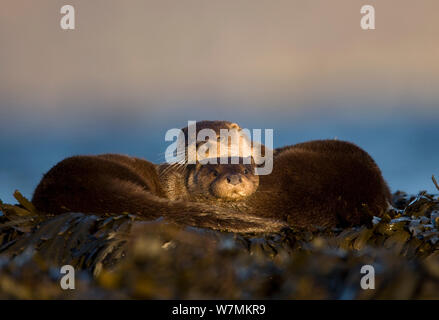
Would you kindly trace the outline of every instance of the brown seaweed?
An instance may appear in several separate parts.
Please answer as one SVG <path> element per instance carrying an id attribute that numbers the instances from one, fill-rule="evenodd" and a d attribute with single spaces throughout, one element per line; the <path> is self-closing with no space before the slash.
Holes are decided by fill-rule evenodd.
<path id="1" fill-rule="evenodd" d="M 247 235 L 226 233 L 202 228 L 188 227 L 160 219 L 150 222 L 130 214 L 98 216 L 79 213 L 68 213 L 56 216 L 36 211 L 22 195 L 16 193 L 17 205 L 0 204 L 3 214 L 0 219 L 0 298 L 44 299 L 105 298 L 171 298 L 194 299 L 198 298 L 257 299 L 274 298 L 291 299 L 408 299 L 439 298 L 439 199 L 424 192 L 412 197 L 399 192 L 394 194 L 395 207 L 380 219 L 375 217 L 373 225 L 346 229 L 320 229 L 313 232 L 289 228 L 277 233 Z M 79 274 L 77 290 L 61 291 L 59 268 L 65 264 L 73 265 Z M 366 264 L 376 266 L 376 290 L 362 290 L 360 286 L 361 267 Z"/>

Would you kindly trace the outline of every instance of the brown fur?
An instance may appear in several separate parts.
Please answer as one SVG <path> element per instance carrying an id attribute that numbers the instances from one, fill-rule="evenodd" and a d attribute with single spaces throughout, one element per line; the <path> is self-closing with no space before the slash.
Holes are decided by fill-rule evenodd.
<path id="1" fill-rule="evenodd" d="M 257 191 L 239 201 L 217 201 L 209 188 L 213 180 L 206 180 L 198 188 L 195 179 L 191 182 L 189 178 L 201 172 L 210 173 L 216 166 L 205 167 L 187 166 L 176 174 L 166 175 L 174 181 L 169 185 L 160 180 L 156 167 L 147 161 L 118 155 L 86 156 L 69 158 L 56 165 L 43 179 L 34 194 L 33 202 L 39 210 L 55 213 L 71 211 L 99 214 L 109 212 L 119 213 L 128 212 L 154 218 L 162 216 L 170 220 L 185 224 L 235 232 L 263 232 L 276 231 L 287 225 L 295 226 L 311 229 L 317 226 L 325 227 L 348 226 L 364 224 L 370 224 L 373 215 L 380 216 L 386 209 L 390 200 L 390 191 L 373 159 L 363 150 L 351 143 L 332 140 L 322 140 L 303 143 L 283 148 L 277 152 L 274 162 L 273 172 L 269 175 L 259 177 L 259 187 Z M 237 165 L 218 165 L 217 169 L 223 172 L 236 174 Z M 176 194 L 181 186 L 183 192 Z M 191 186 L 196 189 L 188 188 L 188 181 Z M 256 181 L 249 177 L 249 181 Z"/>
<path id="2" fill-rule="evenodd" d="M 258 232 L 279 230 L 284 224 L 271 219 L 248 215 L 239 211 L 227 210 L 217 206 L 213 203 L 198 203 L 187 201 L 194 199 L 202 200 L 202 189 L 197 189 L 197 194 L 186 199 L 172 200 L 167 198 L 169 191 L 162 188 L 156 166 L 145 160 L 119 155 L 102 155 L 98 156 L 77 156 L 65 159 L 52 168 L 43 178 L 34 193 L 32 201 L 36 208 L 41 211 L 56 214 L 67 212 L 80 212 L 94 214 L 117 213 L 126 213 L 138 214 L 151 219 L 162 217 L 181 224 L 234 232 Z M 221 173 L 217 178 L 222 180 L 227 179 L 227 173 L 235 175 L 246 167 L 242 165 L 221 165 L 217 168 Z M 203 172 L 211 171 L 206 164 L 205 170 L 196 165 L 185 167 L 186 179 L 199 170 L 198 179 L 203 178 Z M 213 200 L 215 196 L 206 187 L 205 198 Z M 182 189 L 187 189 L 187 183 L 180 180 Z M 181 193 L 189 194 L 188 190 Z M 252 177 L 248 178 L 257 181 Z"/>
<path id="3" fill-rule="evenodd" d="M 342 226 L 342 227 L 363 224 L 370 224 L 373 215 L 380 216 L 388 207 L 391 197 L 390 191 L 381 174 L 380 170 L 374 161 L 365 151 L 353 144 L 348 142 L 332 140 L 317 140 L 294 145 L 283 148 L 275 155 L 273 172 L 269 175 L 260 177 L 260 186 L 257 192 L 245 201 L 251 204 L 251 212 L 256 211 L 260 216 L 269 217 L 276 217 L 293 225 L 308 228 L 313 225 L 329 227 Z"/>
<path id="4" fill-rule="evenodd" d="M 213 130 L 216 134 L 217 144 L 217 149 L 215 158 L 221 156 L 220 143 L 223 147 L 227 146 L 229 152 L 226 156 L 231 156 L 230 151 L 231 153 L 232 144 L 235 142 L 230 139 L 227 141 L 221 141 L 221 129 L 235 130 L 239 133 L 243 130 L 237 123 L 233 123 L 228 121 L 214 121 L 204 120 L 202 121 L 196 122 L 196 136 L 202 129 L 209 129 Z M 258 155 L 254 153 L 254 145 L 251 145 L 252 142 L 246 137 L 243 135 L 239 136 L 238 149 L 235 151 L 238 152 L 240 157 L 254 156 L 265 156 L 265 146 L 262 144 L 260 144 L 261 153 Z M 189 139 L 188 132 L 188 127 L 186 127 L 181 129 L 184 134 L 185 142 L 185 149 L 184 162 L 186 163 L 188 159 L 188 143 Z M 208 141 L 200 141 L 195 143 L 197 152 L 201 146 Z M 206 151 L 203 157 L 210 158 L 213 157 Z M 249 144 L 250 150 L 245 147 Z M 233 156 L 237 156 L 235 153 Z"/>
<path id="5" fill-rule="evenodd" d="M 259 183 L 259 176 L 254 175 L 254 164 L 242 164 L 243 158 L 236 158 L 239 164 L 231 164 L 232 159 L 230 157 L 226 159 L 230 164 L 226 165 L 208 164 L 203 165 L 199 163 L 192 165 L 187 165 L 181 170 L 168 170 L 170 165 L 164 164 L 159 166 L 159 172 L 161 184 L 165 191 L 167 198 L 174 200 L 179 200 L 216 203 L 219 201 L 236 201 L 249 196 L 257 190 Z M 222 160 L 218 157 L 217 161 L 218 163 Z"/>

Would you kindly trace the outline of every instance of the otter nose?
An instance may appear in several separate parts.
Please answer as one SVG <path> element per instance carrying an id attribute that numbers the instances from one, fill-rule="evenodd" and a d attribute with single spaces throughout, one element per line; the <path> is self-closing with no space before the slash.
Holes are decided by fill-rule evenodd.
<path id="1" fill-rule="evenodd" d="M 236 185 L 242 182 L 242 177 L 239 175 L 231 175 L 227 177 L 227 182 L 233 185 Z"/>

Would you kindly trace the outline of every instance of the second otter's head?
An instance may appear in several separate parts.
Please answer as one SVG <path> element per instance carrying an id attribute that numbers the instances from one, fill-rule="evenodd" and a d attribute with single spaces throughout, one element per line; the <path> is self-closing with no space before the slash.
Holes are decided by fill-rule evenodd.
<path id="1" fill-rule="evenodd" d="M 227 164 L 221 164 L 218 160 L 218 164 L 203 164 L 197 163 L 196 165 L 188 166 L 187 187 L 192 199 L 199 201 L 239 201 L 249 196 L 255 192 L 259 185 L 259 176 L 254 174 L 254 164 L 243 164 L 242 157 L 239 164 L 232 164 L 229 160 Z"/>
<path id="2" fill-rule="evenodd" d="M 184 135 L 185 149 L 184 162 L 186 163 L 189 158 L 201 161 L 206 158 L 227 157 L 247 157 L 252 156 L 252 145 L 249 137 L 245 135 L 238 124 L 227 121 L 211 121 L 205 120 L 194 123 L 196 124 L 192 128 L 195 135 L 193 138 L 197 140 L 194 150 L 188 150 L 189 136 L 189 126 L 181 129 Z M 207 135 L 207 129 L 211 134 Z"/>

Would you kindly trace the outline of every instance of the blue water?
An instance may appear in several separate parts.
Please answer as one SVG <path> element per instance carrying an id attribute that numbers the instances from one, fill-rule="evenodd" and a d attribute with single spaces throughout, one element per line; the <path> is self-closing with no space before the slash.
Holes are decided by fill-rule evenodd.
<path id="1" fill-rule="evenodd" d="M 337 138 L 354 142 L 369 152 L 381 168 L 384 176 L 393 191 L 402 190 L 412 194 L 423 190 L 438 193 L 430 179 L 434 173 L 439 179 L 439 127 L 436 119 L 414 119 L 410 117 L 395 119 L 391 118 L 378 121 L 370 121 L 366 119 L 348 121 L 322 117 L 311 119 L 302 119 L 301 121 L 269 120 L 260 119 L 248 121 L 237 119 L 241 126 L 248 128 L 274 128 L 274 147 L 291 144 L 313 139 Z M 122 153 L 145 158 L 154 162 L 163 162 L 163 153 L 169 143 L 164 141 L 165 131 L 173 126 L 168 123 L 162 126 L 155 124 L 142 125 L 141 121 L 137 124 L 121 126 L 105 125 L 76 130 L 59 128 L 55 131 L 28 128 L 21 134 L 17 134 L 18 130 L 3 131 L 0 137 L 0 199 L 6 202 L 14 202 L 12 195 L 17 188 L 27 197 L 31 197 L 32 192 L 44 173 L 59 161 L 66 157 L 77 154 Z M 176 123 L 176 127 L 184 126 L 186 119 Z"/>

